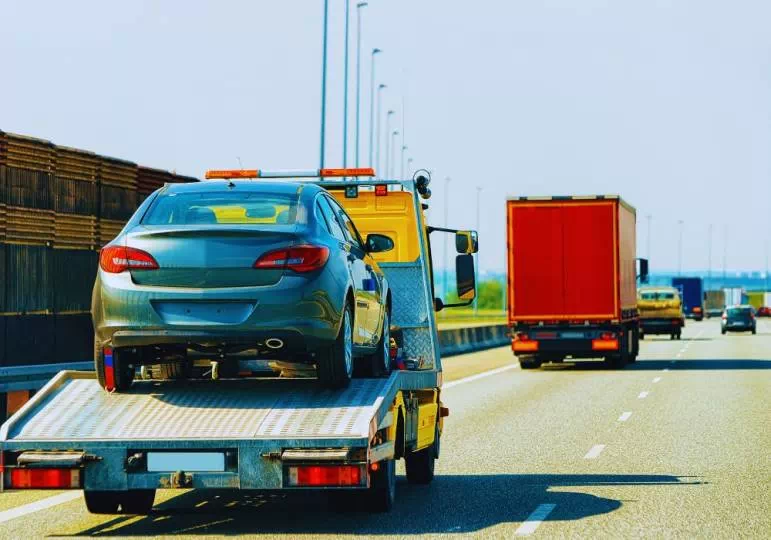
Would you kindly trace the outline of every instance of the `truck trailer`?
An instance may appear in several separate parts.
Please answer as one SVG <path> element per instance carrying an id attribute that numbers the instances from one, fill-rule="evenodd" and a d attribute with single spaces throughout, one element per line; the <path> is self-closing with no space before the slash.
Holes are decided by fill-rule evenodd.
<path id="1" fill-rule="evenodd" d="M 430 195 L 427 173 L 409 181 L 353 180 L 344 178 L 375 174 L 356 170 L 271 173 L 270 178 L 340 177 L 317 181 L 342 203 L 363 234 L 379 232 L 392 238 L 396 249 L 375 255 L 393 290 L 390 353 L 397 367 L 385 378 L 354 378 L 346 388 L 324 388 L 315 379 L 246 377 L 212 378 L 179 380 L 139 380 L 123 393 L 106 392 L 98 383 L 94 373 L 61 371 L 0 428 L 0 489 L 81 489 L 89 512 L 104 514 L 145 514 L 151 510 L 157 489 L 235 489 L 274 492 L 325 490 L 342 510 L 352 506 L 381 512 L 391 508 L 395 495 L 395 460 L 405 459 L 408 483 L 427 484 L 433 479 L 435 460 L 439 458 L 443 420 L 450 412 L 441 402 L 442 369 L 434 311 L 447 307 L 471 304 L 475 296 L 473 253 L 477 250 L 476 232 L 431 228 L 425 223 L 425 201 Z M 458 303 L 448 305 L 435 298 L 429 236 L 439 231 L 455 235 Z M 245 178 L 245 171 L 234 171 L 232 178 Z"/>
<path id="2" fill-rule="evenodd" d="M 704 307 L 703 303 L 704 299 L 703 286 L 702 279 L 697 277 L 674 277 L 672 280 L 672 286 L 679 290 L 681 296 L 683 312 L 686 317 L 699 321 L 703 319 L 704 315 Z"/>
<path id="3" fill-rule="evenodd" d="M 639 316 L 637 308 L 636 210 L 617 196 L 592 196 L 588 197 L 518 197 L 507 200 L 508 300 L 508 320 L 512 334 L 512 349 L 524 369 L 539 368 L 544 362 L 561 362 L 565 359 L 604 358 L 608 365 L 618 368 L 635 361 L 639 350 Z M 641 279 L 647 276 L 647 261 L 641 265 Z"/>

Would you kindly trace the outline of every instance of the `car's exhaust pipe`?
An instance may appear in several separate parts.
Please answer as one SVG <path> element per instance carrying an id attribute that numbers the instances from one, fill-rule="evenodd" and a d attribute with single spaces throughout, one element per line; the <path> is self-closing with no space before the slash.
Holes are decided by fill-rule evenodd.
<path id="1" fill-rule="evenodd" d="M 278 338 L 270 338 L 265 341 L 265 344 L 269 349 L 276 350 L 280 349 L 284 347 L 284 341 Z"/>

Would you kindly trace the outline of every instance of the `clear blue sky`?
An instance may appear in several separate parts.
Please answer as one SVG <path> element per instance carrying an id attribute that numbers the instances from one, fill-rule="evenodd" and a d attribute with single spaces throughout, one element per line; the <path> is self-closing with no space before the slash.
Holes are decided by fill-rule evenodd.
<path id="1" fill-rule="evenodd" d="M 771 5 L 768 1 L 693 1 L 505 0 L 483 2 L 372 0 L 364 12 L 364 51 L 379 46 L 378 80 L 389 84 L 386 107 L 395 109 L 400 130 L 402 95 L 406 102 L 406 143 L 416 164 L 434 172 L 432 221 L 441 225 L 445 200 L 444 177 L 451 176 L 449 198 L 451 225 L 474 227 L 476 186 L 482 186 L 481 268 L 503 269 L 505 195 L 619 193 L 638 208 L 640 255 L 645 255 L 647 213 L 652 215 L 652 268 L 677 268 L 677 220 L 684 220 L 684 269 L 707 267 L 707 228 L 714 223 L 713 266 L 722 266 L 724 227 L 728 225 L 728 268 L 764 270 L 764 245 L 771 235 Z M 318 165 L 322 1 L 318 0 L 258 1 L 32 1 L 3 3 L 1 15 L 0 129 L 23 133 L 188 174 L 201 175 L 206 168 L 243 166 L 266 168 L 310 168 Z M 328 165 L 341 164 L 343 0 L 331 0 Z M 363 156 L 368 155 L 369 54 L 363 61 Z"/>

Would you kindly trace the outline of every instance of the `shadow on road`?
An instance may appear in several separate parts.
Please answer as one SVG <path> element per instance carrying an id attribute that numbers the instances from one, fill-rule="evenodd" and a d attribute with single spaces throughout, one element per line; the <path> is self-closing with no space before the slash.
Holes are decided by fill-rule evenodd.
<path id="1" fill-rule="evenodd" d="M 654 371 L 666 368 L 671 371 L 728 370 L 764 370 L 771 369 L 771 360 L 751 359 L 677 359 L 673 358 L 669 360 L 648 360 L 642 359 L 619 370 L 610 368 L 601 361 L 588 360 L 573 363 L 569 362 L 543 365 L 541 370 L 550 372 L 595 371 L 621 372 L 628 371 Z M 672 360 L 677 360 L 673 364 Z"/>
<path id="2" fill-rule="evenodd" d="M 306 494 L 273 496 L 246 492 L 187 492 L 156 507 L 151 515 L 144 517 L 120 516 L 95 527 L 85 529 L 72 536 L 123 536 L 273 534 L 298 535 L 302 534 L 367 535 L 393 534 L 397 535 L 463 533 L 477 532 L 496 525 L 523 522 L 540 503 L 557 504 L 547 521 L 570 521 L 611 512 L 623 506 L 621 501 L 599 497 L 590 494 L 549 489 L 557 487 L 656 485 L 688 486 L 702 484 L 699 478 L 662 475 L 536 475 L 501 475 L 439 475 L 431 486 L 411 486 L 399 478 L 396 506 L 390 514 L 331 511 L 326 494 Z"/>

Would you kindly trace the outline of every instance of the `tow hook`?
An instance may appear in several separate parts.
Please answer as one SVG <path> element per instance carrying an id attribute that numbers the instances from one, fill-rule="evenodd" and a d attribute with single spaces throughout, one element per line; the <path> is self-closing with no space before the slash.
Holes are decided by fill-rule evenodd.
<path id="1" fill-rule="evenodd" d="M 183 471 L 178 471 L 171 474 L 170 479 L 171 487 L 177 489 L 184 488 L 188 488 L 192 487 L 193 483 L 193 478 L 192 474 L 188 474 Z"/>

